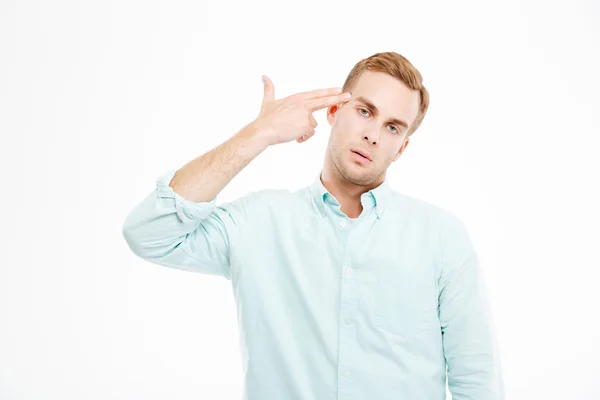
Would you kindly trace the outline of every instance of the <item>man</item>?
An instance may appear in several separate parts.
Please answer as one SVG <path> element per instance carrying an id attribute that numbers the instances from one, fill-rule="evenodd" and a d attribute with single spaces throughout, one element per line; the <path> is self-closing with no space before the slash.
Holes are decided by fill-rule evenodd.
<path id="1" fill-rule="evenodd" d="M 483 281 L 476 252 L 463 223 L 453 213 L 392 190 L 386 179 L 387 168 L 401 156 L 428 109 L 429 97 L 419 72 L 400 54 L 389 52 L 376 54 L 355 64 L 342 89 L 320 89 L 275 100 L 273 83 L 265 76 L 264 99 L 259 116 L 227 141 L 175 171 L 171 171 L 158 179 L 156 189 L 129 213 L 123 227 L 124 236 L 134 254 L 159 265 L 225 277 L 231 282 L 236 302 L 243 354 L 244 400 L 340 400 L 445 399 L 446 377 L 453 399 L 504 399 L 500 365 Z M 270 146 L 295 140 L 300 143 L 310 139 L 317 124 L 311 113 L 326 107 L 331 133 L 322 170 L 312 185 L 292 193 L 287 190 L 261 190 L 218 206 L 215 197 L 246 165 Z"/>

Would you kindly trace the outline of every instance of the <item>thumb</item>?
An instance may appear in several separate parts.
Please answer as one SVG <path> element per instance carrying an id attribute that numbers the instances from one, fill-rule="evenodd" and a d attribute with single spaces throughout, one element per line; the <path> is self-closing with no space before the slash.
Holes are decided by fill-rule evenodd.
<path id="1" fill-rule="evenodd" d="M 272 81 L 266 75 L 262 75 L 262 78 L 264 86 L 264 92 L 263 105 L 270 102 L 274 101 L 274 85 Z"/>

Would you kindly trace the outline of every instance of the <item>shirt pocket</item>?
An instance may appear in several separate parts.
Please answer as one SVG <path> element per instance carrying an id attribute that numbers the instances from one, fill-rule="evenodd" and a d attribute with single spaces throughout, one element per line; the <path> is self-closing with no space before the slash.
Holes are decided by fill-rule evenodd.
<path id="1" fill-rule="evenodd" d="M 412 265 L 404 265 L 382 269 L 379 273 L 376 288 L 374 312 L 374 325 L 380 329 L 394 334 L 405 339 L 409 339 L 433 328 L 439 328 L 439 320 L 437 316 L 437 307 L 438 303 L 436 286 L 429 269 Z"/>

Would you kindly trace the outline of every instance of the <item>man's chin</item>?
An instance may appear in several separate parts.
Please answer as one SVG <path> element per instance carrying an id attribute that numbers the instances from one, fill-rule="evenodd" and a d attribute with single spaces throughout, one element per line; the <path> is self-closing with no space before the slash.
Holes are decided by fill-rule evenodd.
<path id="1" fill-rule="evenodd" d="M 348 182 L 358 186 L 364 186 L 370 184 L 372 177 L 368 171 L 362 170 L 358 167 L 350 166 L 350 168 L 343 168 L 341 172 L 342 177 Z"/>

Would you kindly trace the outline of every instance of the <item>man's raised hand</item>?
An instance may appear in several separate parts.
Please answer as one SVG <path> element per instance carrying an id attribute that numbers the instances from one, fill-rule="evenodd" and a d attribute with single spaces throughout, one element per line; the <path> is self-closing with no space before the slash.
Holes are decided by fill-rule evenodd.
<path id="1" fill-rule="evenodd" d="M 350 101 L 350 93 L 343 93 L 341 88 L 318 89 L 313 91 L 297 93 L 275 101 L 274 85 L 267 76 L 263 76 L 264 88 L 264 95 L 260 113 L 253 123 L 265 135 L 269 145 L 289 142 L 295 140 L 300 144 L 314 135 L 317 123 L 312 114 L 316 111 L 334 105 Z"/>

